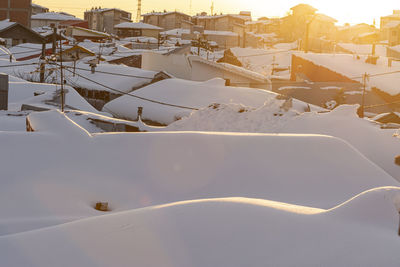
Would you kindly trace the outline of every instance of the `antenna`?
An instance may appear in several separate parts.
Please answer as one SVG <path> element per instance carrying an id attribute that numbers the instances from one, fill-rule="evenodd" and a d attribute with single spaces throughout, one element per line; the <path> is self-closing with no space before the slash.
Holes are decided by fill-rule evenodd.
<path id="1" fill-rule="evenodd" d="M 137 14 L 136 21 L 139 22 L 141 21 L 141 14 L 142 0 L 138 0 L 137 5 Z"/>
<path id="2" fill-rule="evenodd" d="M 211 17 L 214 13 L 214 1 L 212 1 L 211 10 Z"/>
<path id="3" fill-rule="evenodd" d="M 189 11 L 190 12 L 189 15 L 192 15 L 192 0 L 190 0 L 190 4 Z"/>

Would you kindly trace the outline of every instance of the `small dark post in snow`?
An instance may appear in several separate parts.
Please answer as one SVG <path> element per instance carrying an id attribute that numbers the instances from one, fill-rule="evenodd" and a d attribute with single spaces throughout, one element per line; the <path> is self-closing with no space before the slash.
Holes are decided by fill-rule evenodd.
<path id="1" fill-rule="evenodd" d="M 400 156 L 399 154 L 396 158 L 395 156 L 395 164 L 400 166 Z"/>
<path id="2" fill-rule="evenodd" d="M 9 80 L 8 75 L 2 74 L 0 74 L 0 110 L 7 110 L 8 108 L 8 96 L 9 84 Z"/>
<path id="3" fill-rule="evenodd" d="M 138 107 L 137 116 L 137 121 L 141 120 L 142 115 L 143 111 L 143 107 Z"/>
<path id="4" fill-rule="evenodd" d="M 95 206 L 95 209 L 101 211 L 105 212 L 108 211 L 108 202 L 97 202 Z"/>

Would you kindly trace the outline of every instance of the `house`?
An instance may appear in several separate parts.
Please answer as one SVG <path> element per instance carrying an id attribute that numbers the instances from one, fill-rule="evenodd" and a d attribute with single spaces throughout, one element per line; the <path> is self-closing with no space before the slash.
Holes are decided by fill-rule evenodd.
<path id="1" fill-rule="evenodd" d="M 291 8 L 291 14 L 283 18 L 281 28 L 280 30 L 281 38 L 288 42 L 292 42 L 298 40 L 302 40 L 302 45 L 303 49 L 311 49 L 321 50 L 321 47 L 326 47 L 328 44 L 323 41 L 334 40 L 336 33 L 336 29 L 335 24 L 337 20 L 326 15 L 316 13 L 317 9 L 307 4 L 300 4 Z"/>
<path id="2" fill-rule="evenodd" d="M 47 26 L 55 25 L 57 27 L 63 23 L 61 22 L 68 21 L 78 21 L 82 22 L 83 20 L 72 15 L 64 13 L 51 12 L 47 12 L 45 13 L 41 13 L 33 15 L 32 14 L 31 21 L 31 27 L 33 28 Z"/>
<path id="3" fill-rule="evenodd" d="M 158 72 L 163 71 L 175 77 L 188 80 L 197 81 L 206 81 L 217 77 L 225 79 L 227 85 L 242 87 L 262 88 L 266 89 L 270 88 L 270 81 L 266 76 L 250 71 L 240 67 L 225 63 L 217 63 L 213 61 L 209 61 L 198 56 L 169 53 L 164 55 L 151 51 L 147 51 L 142 54 L 142 69 L 156 71 Z"/>
<path id="4" fill-rule="evenodd" d="M 8 19 L 13 22 L 17 22 L 22 25 L 28 28 L 32 27 L 31 26 L 31 20 L 30 22 L 31 14 L 31 0 L 15 0 L 9 1 L 3 0 L 1 1 L 0 2 L 0 20 L 3 20 Z"/>
<path id="5" fill-rule="evenodd" d="M 181 38 L 183 40 L 198 40 L 199 38 L 204 41 L 215 42 L 219 48 L 223 49 L 227 49 L 232 47 L 236 47 L 241 45 L 240 41 L 241 41 L 239 34 L 234 32 L 226 31 L 221 31 L 201 30 L 200 32 L 196 30 L 196 26 L 192 30 L 188 29 L 175 29 L 159 33 L 165 38 L 173 37 L 177 38 Z"/>
<path id="6" fill-rule="evenodd" d="M 364 85 L 364 74 L 370 75 L 365 83 L 366 93 L 366 111 L 376 113 L 400 110 L 400 88 L 396 82 L 400 77 L 400 66 L 389 67 L 381 63 L 387 60 L 383 60 L 374 64 L 369 63 L 371 56 L 359 56 L 347 54 L 324 54 L 302 53 L 292 54 L 292 60 L 291 81 L 314 83 L 319 82 L 356 83 Z M 359 104 L 362 103 L 360 96 L 362 96 L 362 91 L 346 92 L 353 95 L 358 95 Z"/>
<path id="7" fill-rule="evenodd" d="M 45 38 L 41 36 L 41 35 L 17 22 L 11 22 L 7 20 L 3 20 L 5 21 L 0 21 L 0 38 L 6 39 L 7 46 L 12 46 L 27 42 L 41 44 L 45 42 Z"/>
<path id="8" fill-rule="evenodd" d="M 398 21 L 391 21 L 386 24 L 385 25 L 383 28 L 387 33 L 386 37 L 388 37 L 388 42 L 389 46 L 396 46 L 400 44 L 400 20 Z"/>
<path id="9" fill-rule="evenodd" d="M 374 39 L 377 34 L 379 34 L 378 31 L 375 26 L 366 24 L 367 23 L 359 23 L 361 24 L 354 25 L 352 26 L 348 24 L 345 25 L 340 27 L 337 27 L 336 36 L 336 42 L 343 42 L 345 43 L 356 42 L 359 44 L 371 44 L 378 40 Z"/>
<path id="10" fill-rule="evenodd" d="M 44 7 L 40 5 L 32 3 L 31 6 L 32 10 L 31 8 L 31 14 L 34 15 L 41 13 L 44 13 L 49 12 L 49 8 Z"/>
<path id="11" fill-rule="evenodd" d="M 94 52 L 87 49 L 79 45 L 74 45 L 74 46 L 67 48 L 66 49 L 62 51 L 62 57 L 63 61 L 73 61 L 77 60 L 90 56 L 96 56 L 96 54 Z M 57 55 L 58 57 L 59 59 L 59 55 Z"/>
<path id="12" fill-rule="evenodd" d="M 137 23 L 125 22 L 114 26 L 117 35 L 122 38 L 129 37 L 139 37 L 137 36 L 153 37 L 158 39 L 160 33 L 163 29 L 157 26 L 152 25 L 141 22 Z"/>
<path id="13" fill-rule="evenodd" d="M 91 10 L 85 11 L 84 15 L 84 19 L 88 22 L 90 29 L 102 32 L 106 32 L 110 34 L 114 34 L 115 32 L 114 26 L 126 22 L 131 22 L 132 14 L 123 10 L 115 8 L 92 8 Z"/>
<path id="14" fill-rule="evenodd" d="M 143 17 L 143 21 L 144 23 L 153 25 L 162 28 L 166 30 L 170 30 L 179 28 L 183 28 L 183 26 L 188 27 L 188 25 L 190 25 L 191 20 L 191 16 L 188 15 L 180 12 L 175 11 L 173 12 L 169 12 L 163 11 L 165 12 L 155 12 L 149 13 L 142 15 Z"/>
<path id="15" fill-rule="evenodd" d="M 391 28 L 397 24 L 400 20 L 400 10 L 393 10 L 393 14 L 391 15 L 381 17 L 380 21 L 381 39 L 383 41 L 389 40 L 391 33 Z"/>
<path id="16" fill-rule="evenodd" d="M 111 38 L 111 35 L 107 33 L 97 31 L 85 28 L 72 26 L 74 27 L 68 27 L 66 31 L 66 35 L 69 36 L 73 37 L 76 41 L 81 42 L 85 40 L 98 41 L 105 40 Z"/>
<path id="17" fill-rule="evenodd" d="M 195 25 L 202 26 L 204 30 L 219 31 L 226 31 L 237 32 L 235 31 L 237 24 L 244 28 L 246 22 L 251 21 L 251 16 L 246 15 L 228 14 L 223 14 L 225 15 L 203 16 L 202 15 L 193 17 L 193 21 Z"/>

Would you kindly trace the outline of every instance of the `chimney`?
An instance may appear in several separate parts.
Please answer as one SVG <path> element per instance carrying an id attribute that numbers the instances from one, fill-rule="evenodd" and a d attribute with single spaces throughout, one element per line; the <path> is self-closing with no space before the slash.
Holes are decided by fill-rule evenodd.
<path id="1" fill-rule="evenodd" d="M 8 108 L 8 98 L 9 80 L 8 75 L 2 74 L 0 74 L 0 110 L 7 110 Z"/>

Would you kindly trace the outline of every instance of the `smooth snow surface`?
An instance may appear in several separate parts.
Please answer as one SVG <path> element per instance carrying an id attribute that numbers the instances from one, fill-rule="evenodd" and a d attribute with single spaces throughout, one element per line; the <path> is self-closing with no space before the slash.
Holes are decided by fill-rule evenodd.
<path id="1" fill-rule="evenodd" d="M 368 189 L 383 186 L 397 186 L 398 182 L 341 140 L 325 136 L 307 135 L 284 135 L 201 133 L 151 133 L 129 134 L 102 134 L 92 136 L 56 111 L 30 114 L 31 124 L 40 131 L 33 133 L 0 133 L 0 162 L 4 163 L 1 176 L 0 201 L 5 204 L 0 207 L 0 235 L 10 234 L 95 215 L 101 214 L 93 209 L 94 202 L 107 201 L 114 212 L 186 200 L 227 197 L 244 197 L 266 199 L 319 208 L 331 208 Z"/>
<path id="2" fill-rule="evenodd" d="M 143 97 L 165 103 L 192 108 L 201 108 L 206 107 L 215 103 L 235 103 L 253 107 L 261 107 L 265 102 L 277 97 L 278 94 L 258 89 L 231 87 L 224 86 L 225 80 L 218 78 L 203 82 L 197 82 L 178 79 L 169 79 L 158 82 L 142 88 L 131 93 L 136 96 Z M 136 120 L 138 107 L 143 107 L 143 119 L 155 121 L 167 125 L 181 118 L 189 115 L 193 110 L 154 103 L 126 95 L 109 102 L 104 106 L 103 111 L 111 113 L 116 117 L 125 119 Z M 294 104 L 300 111 L 308 108 L 307 104 L 301 101 L 293 100 Z"/>
<path id="3" fill-rule="evenodd" d="M 368 120 L 360 119 L 357 115 L 357 110 L 358 106 L 353 106 L 343 105 L 328 113 L 321 113 L 311 112 L 299 114 L 295 112 L 296 108 L 289 112 L 284 112 L 281 107 L 282 103 L 276 102 L 268 102 L 263 106 L 257 109 L 233 104 L 225 105 L 221 105 L 217 108 L 207 108 L 193 112 L 189 118 L 185 118 L 168 126 L 165 130 L 170 131 L 210 131 L 241 132 L 274 133 L 321 134 L 333 136 L 343 139 L 349 143 L 382 168 L 387 172 L 400 181 L 400 167 L 394 164 L 394 159 L 400 152 L 400 140 L 393 137 L 395 130 L 384 130 L 374 123 Z M 238 112 L 242 110 L 246 112 Z"/>
<path id="4" fill-rule="evenodd" d="M 327 211 L 295 206 L 264 200 L 235 198 L 192 201 L 177 203 L 93 218 L 42 230 L 15 235 L 0 237 L 0 257 L 6 266 L 38 266 L 42 267 L 59 266 L 217 266 L 378 266 L 397 267 L 400 261 L 399 247 L 400 239 L 397 234 L 400 188 L 390 187 L 369 191 L 334 209 Z"/>

